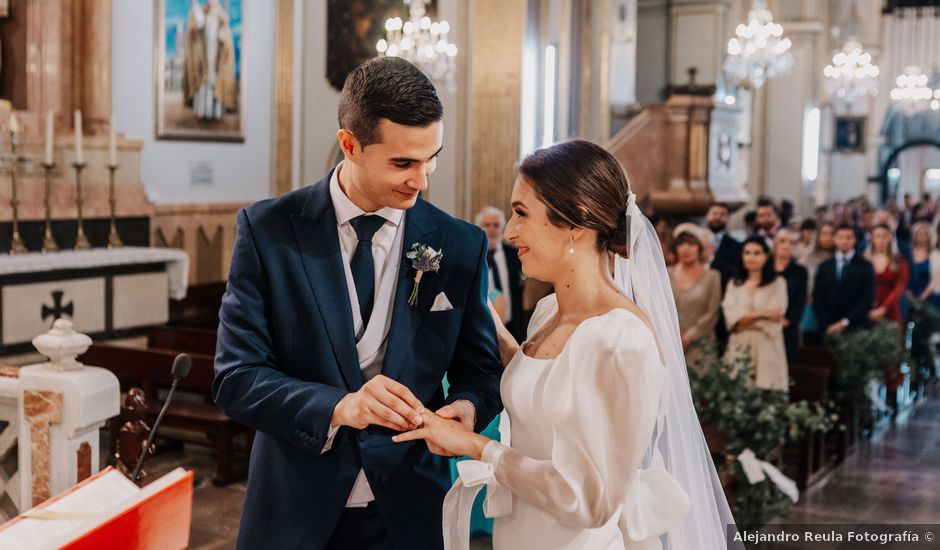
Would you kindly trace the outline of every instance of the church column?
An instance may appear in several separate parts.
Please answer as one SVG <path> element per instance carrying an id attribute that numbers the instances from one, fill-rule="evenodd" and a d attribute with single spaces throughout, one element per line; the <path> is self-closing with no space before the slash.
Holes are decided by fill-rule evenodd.
<path id="1" fill-rule="evenodd" d="M 83 128 L 86 134 L 107 134 L 112 108 L 111 72 L 112 34 L 112 7 L 111 0 L 81 0 L 79 8 L 75 10 L 76 23 L 75 30 L 77 54 L 73 68 L 78 79 L 76 88 L 81 90 L 80 101 L 77 105 L 83 112 Z"/>
<path id="2" fill-rule="evenodd" d="M 471 62 L 471 103 L 472 151 L 470 184 L 471 188 L 471 215 L 484 206 L 491 205 L 508 210 L 514 176 L 514 165 L 519 160 L 522 52 L 526 17 L 526 2 L 522 0 L 477 0 L 474 4 L 473 21 L 484 23 L 475 25 L 473 31 Z"/>

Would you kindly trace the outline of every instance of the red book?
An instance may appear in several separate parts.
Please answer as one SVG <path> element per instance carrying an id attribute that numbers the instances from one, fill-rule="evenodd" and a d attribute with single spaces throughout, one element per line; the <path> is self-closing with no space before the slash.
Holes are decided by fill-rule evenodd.
<path id="1" fill-rule="evenodd" d="M 139 488 L 118 471 L 109 468 L 0 526 L 0 548 L 31 550 L 61 548 L 72 550 L 129 549 L 182 549 L 188 547 L 192 508 L 193 473 L 179 468 L 152 482 L 143 488 Z"/>

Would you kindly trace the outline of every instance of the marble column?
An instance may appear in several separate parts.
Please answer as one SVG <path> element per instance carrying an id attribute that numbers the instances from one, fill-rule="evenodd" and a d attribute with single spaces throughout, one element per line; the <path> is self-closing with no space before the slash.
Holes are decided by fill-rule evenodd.
<path id="1" fill-rule="evenodd" d="M 78 61 L 76 74 L 80 74 L 80 83 L 81 97 L 80 108 L 83 112 L 83 130 L 90 135 L 107 133 L 112 108 L 111 93 L 112 15 L 112 0 L 81 0 L 79 9 L 74 10 L 79 22 L 74 28 L 79 47 L 74 49 L 80 52 Z"/>
<path id="2" fill-rule="evenodd" d="M 491 205 L 508 210 L 515 173 L 514 167 L 519 158 L 520 144 L 521 64 L 527 3 L 520 0 L 477 0 L 474 4 L 473 20 L 479 22 L 473 30 L 471 62 L 471 111 L 472 115 L 471 210 L 473 214 L 484 206 Z"/>

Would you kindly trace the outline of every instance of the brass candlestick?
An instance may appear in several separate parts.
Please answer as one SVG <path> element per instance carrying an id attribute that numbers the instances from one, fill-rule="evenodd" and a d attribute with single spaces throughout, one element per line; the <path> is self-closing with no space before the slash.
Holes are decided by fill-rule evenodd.
<path id="1" fill-rule="evenodd" d="M 75 170 L 76 190 L 77 218 L 77 231 L 76 242 L 74 248 L 76 250 L 87 250 L 92 247 L 84 231 L 83 224 L 83 203 L 81 177 L 81 173 L 87 163 L 73 162 L 72 166 Z"/>
<path id="2" fill-rule="evenodd" d="M 10 137 L 11 149 L 11 165 L 10 169 L 12 190 L 11 191 L 12 223 L 12 238 L 10 248 L 10 255 L 29 253 L 19 233 L 18 220 L 18 186 L 16 177 L 19 160 L 17 154 L 17 148 L 19 141 L 19 135 L 23 129 L 14 115 L 11 115 L 9 124 L 7 126 L 6 130 Z"/>
<path id="3" fill-rule="evenodd" d="M 51 225 L 51 178 L 55 165 L 54 163 L 45 163 L 44 161 L 43 165 L 45 176 L 45 194 L 44 198 L 45 214 L 45 228 L 43 245 L 41 251 L 44 254 L 50 252 L 54 252 L 60 250 L 52 234 Z"/>
<path id="4" fill-rule="evenodd" d="M 118 167 L 117 164 L 108 164 L 109 174 L 109 192 L 110 214 L 110 228 L 107 249 L 123 247 L 123 243 L 118 233 L 116 225 L 116 206 L 115 183 L 115 173 Z"/>

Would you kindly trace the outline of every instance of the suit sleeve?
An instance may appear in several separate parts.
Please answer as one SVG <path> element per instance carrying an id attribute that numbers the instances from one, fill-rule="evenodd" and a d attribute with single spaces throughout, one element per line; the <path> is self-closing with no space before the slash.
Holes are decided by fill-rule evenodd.
<path id="1" fill-rule="evenodd" d="M 488 270 L 485 256 L 487 247 L 485 235 L 480 231 L 477 268 L 470 286 L 454 356 L 447 373 L 450 389 L 448 403 L 463 399 L 471 402 L 476 410 L 476 431 L 484 429 L 502 408 L 499 392 L 499 383 L 503 367 L 498 354 L 495 324 L 487 306 L 487 292 Z"/>
<path id="2" fill-rule="evenodd" d="M 790 327 L 798 327 L 802 318 L 806 303 L 808 276 L 807 271 L 803 268 L 796 270 L 796 282 L 793 288 L 793 292 L 788 296 L 787 319 Z"/>
<path id="3" fill-rule="evenodd" d="M 849 321 L 849 326 L 854 329 L 861 328 L 866 328 L 868 325 L 868 314 L 874 302 L 875 288 L 876 281 L 873 267 L 870 263 L 864 262 L 859 269 L 860 285 L 858 299 L 852 308 L 846 316 Z"/>
<path id="4" fill-rule="evenodd" d="M 816 269 L 813 288 L 813 306 L 818 322 L 820 331 L 824 332 L 832 322 L 829 315 L 827 299 L 829 293 L 828 290 L 829 282 L 825 271 L 827 263 L 823 261 Z"/>
<path id="5" fill-rule="evenodd" d="M 348 390 L 323 384 L 304 381 L 289 376 L 277 368 L 277 359 L 269 326 L 270 286 L 254 242 L 251 225 L 246 210 L 241 210 L 238 215 L 236 236 L 227 286 L 220 311 L 213 394 L 215 402 L 229 418 L 262 432 L 286 440 L 311 453 L 319 454 L 328 438 L 329 425 L 335 406 Z"/>

